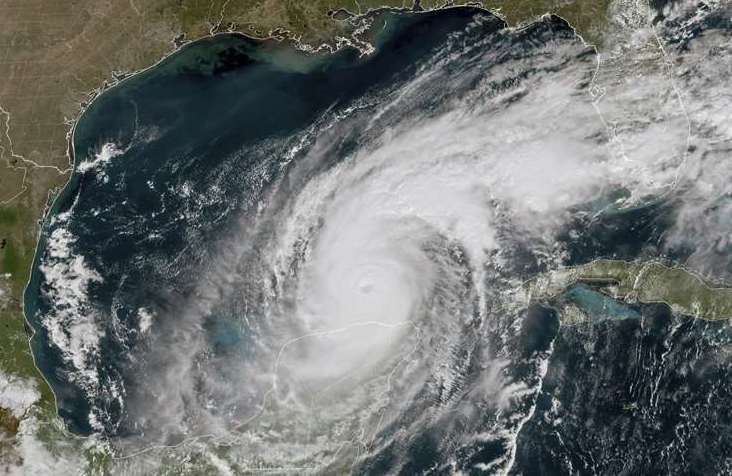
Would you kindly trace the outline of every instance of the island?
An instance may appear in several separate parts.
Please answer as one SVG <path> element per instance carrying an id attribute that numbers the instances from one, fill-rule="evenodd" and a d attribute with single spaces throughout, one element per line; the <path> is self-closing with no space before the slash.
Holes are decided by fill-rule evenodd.
<path id="1" fill-rule="evenodd" d="M 714 287 L 699 276 L 681 267 L 670 266 L 659 261 L 637 262 L 628 262 L 616 260 L 601 259 L 580 266 L 564 268 L 549 272 L 526 283 L 524 289 L 528 301 L 550 299 L 559 295 L 573 285 L 580 283 L 599 289 L 613 298 L 632 303 L 662 303 L 667 305 L 676 313 L 707 320 L 721 320 L 732 319 L 732 287 Z"/>

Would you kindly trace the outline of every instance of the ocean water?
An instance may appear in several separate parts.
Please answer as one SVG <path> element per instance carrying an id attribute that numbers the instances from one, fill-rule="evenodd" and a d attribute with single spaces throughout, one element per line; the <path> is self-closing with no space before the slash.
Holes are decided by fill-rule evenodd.
<path id="1" fill-rule="evenodd" d="M 380 53 L 363 58 L 356 49 L 346 48 L 334 54 L 308 54 L 273 40 L 261 41 L 238 35 L 221 35 L 192 44 L 148 70 L 122 82 L 96 99 L 79 121 L 74 132 L 75 172 L 48 215 L 46 235 L 69 213 L 75 217 L 68 227 L 75 249 L 84 254 L 84 266 L 64 268 L 83 283 L 87 272 L 102 278 L 89 278 L 89 307 L 70 296 L 69 313 L 93 313 L 100 303 L 115 314 L 101 331 L 87 327 L 72 327 L 67 333 L 100 332 L 99 344 L 85 347 L 84 336 L 67 338 L 67 350 L 80 360 L 79 367 L 99 367 L 99 373 L 88 380 L 95 392 L 108 393 L 122 373 L 119 362 L 128 360 L 138 338 L 138 309 L 154 305 L 175 307 L 174 301 L 191 292 L 188 271 L 202 266 L 220 239 L 233 231 L 242 215 L 255 213 L 259 198 L 291 158 L 288 154 L 326 110 L 353 107 L 371 89 L 385 88 L 413 72 L 413 62 L 440 44 L 451 33 L 473 20 L 476 10 L 457 9 L 446 13 L 419 15 L 387 15 L 384 21 L 390 26 L 375 37 Z M 37 266 L 27 293 L 26 312 L 37 332 L 32 345 L 38 364 L 57 394 L 60 413 L 74 431 L 88 435 L 93 429 L 88 420 L 93 395 L 82 378 L 79 383 L 62 369 L 68 364 L 49 341 L 49 330 L 39 322 L 60 304 L 44 293 L 44 283 Z M 231 345 L 236 335 L 221 329 L 217 345 Z M 113 402 L 108 410 L 113 419 L 122 418 L 124 410 Z M 504 24 L 492 18 L 481 29 L 498 31 Z M 45 235 L 39 249 L 49 248 Z"/>
<path id="2" fill-rule="evenodd" d="M 554 302 L 527 304 L 515 299 L 523 281 L 554 268 L 609 257 L 633 260 L 662 256 L 694 262 L 699 248 L 673 240 L 683 234 L 692 184 L 686 117 L 678 110 L 673 84 L 662 67 L 642 71 L 645 88 L 599 75 L 596 55 L 561 18 L 547 17 L 516 31 L 488 12 L 473 8 L 451 8 L 429 13 L 382 11 L 370 17 L 371 54 L 345 47 L 334 53 L 305 53 L 290 44 L 226 34 L 198 41 L 101 94 L 81 117 L 74 131 L 75 172 L 46 217 L 24 308 L 35 333 L 31 343 L 36 362 L 57 395 L 59 414 L 72 432 L 108 439 L 122 455 L 154 446 L 199 441 L 225 453 L 238 467 L 363 473 L 479 471 L 615 471 L 625 463 L 621 454 L 646 436 L 654 441 L 632 461 L 642 472 L 685 463 L 685 447 L 700 441 L 672 429 L 683 425 L 707 436 L 731 420 L 729 412 L 708 413 L 730 399 L 729 390 L 708 381 L 730 376 L 730 361 L 719 350 L 731 341 L 725 323 L 700 323 L 660 306 L 626 305 L 585 287 L 574 287 L 565 294 L 593 318 L 583 326 L 565 326 Z M 658 465 L 647 458 L 660 445 L 670 445 Z M 709 446 L 716 453 L 729 446 L 729 437 Z M 602 102 L 592 92 L 605 80 Z"/>

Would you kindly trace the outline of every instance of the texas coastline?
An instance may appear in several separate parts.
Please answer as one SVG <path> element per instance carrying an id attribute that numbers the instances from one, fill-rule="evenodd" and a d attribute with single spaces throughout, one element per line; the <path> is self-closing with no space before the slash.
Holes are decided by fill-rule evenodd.
<path id="1" fill-rule="evenodd" d="M 255 65 L 276 65 L 274 69 L 287 70 L 304 75 L 319 70 L 334 70 L 364 67 L 380 56 L 380 47 L 397 37 L 409 44 L 416 56 L 422 47 L 429 48 L 431 41 L 415 37 L 424 34 L 425 25 L 431 25 L 432 41 L 442 41 L 443 35 L 477 15 L 492 17 L 493 29 L 507 28 L 506 22 L 484 8 L 459 6 L 421 12 L 404 9 L 384 8 L 367 14 L 399 25 L 383 29 L 370 38 L 376 49 L 368 56 L 355 44 L 347 42 L 331 49 L 323 47 L 309 50 L 290 38 L 283 37 L 255 38 L 239 32 L 219 33 L 183 44 L 154 64 L 140 71 L 119 77 L 113 84 L 100 88 L 72 125 L 68 150 L 72 171 L 69 179 L 48 208 L 42 222 L 29 280 L 24 293 L 24 315 L 30 328 L 29 344 L 36 367 L 49 385 L 54 396 L 57 412 L 72 433 L 82 436 L 92 435 L 94 430 L 79 417 L 88 415 L 90 409 L 83 400 L 74 397 L 80 390 L 63 378 L 63 356 L 51 346 L 48 333 L 39 318 L 39 298 L 42 294 L 42 252 L 47 249 L 50 224 L 60 215 L 72 209 L 84 182 L 86 171 L 79 169 L 80 164 L 94 160 L 94 155 L 106 142 L 123 143 L 133 140 L 136 133 L 135 120 L 127 121 L 127 129 L 119 129 L 117 138 L 96 133 L 118 119 L 106 117 L 99 112 L 107 108 L 121 114 L 123 108 L 112 105 L 125 103 L 121 99 L 131 92 L 175 75 L 200 74 L 214 81 L 221 74 Z M 300 119 L 305 123 L 336 100 L 334 90 L 325 88 L 318 93 L 320 102 Z M 388 72 L 381 71 L 376 77 L 364 75 L 351 91 L 340 92 L 341 97 L 359 94 L 374 81 L 388 81 Z M 402 57 L 387 59 L 391 68 L 410 59 Z M 137 113 L 137 105 L 132 101 L 133 107 L 126 110 L 130 119 Z M 263 103 L 254 115 L 273 108 Z M 233 50 L 238 52 L 232 64 L 226 57 Z M 554 16 L 554 21 L 572 29 L 563 19 Z M 244 56 L 251 65 L 237 63 Z M 275 130 L 284 126 L 271 124 Z M 285 116 L 279 115 L 275 120 L 282 120 Z M 416 25 L 416 32 L 408 31 Z"/>

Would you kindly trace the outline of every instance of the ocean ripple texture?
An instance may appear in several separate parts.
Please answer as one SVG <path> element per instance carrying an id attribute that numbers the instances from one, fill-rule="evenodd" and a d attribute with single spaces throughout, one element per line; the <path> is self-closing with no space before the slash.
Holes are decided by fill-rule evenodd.
<path id="1" fill-rule="evenodd" d="M 553 269 L 608 258 L 642 260 L 663 257 L 720 280 L 730 279 L 731 173 L 730 7 L 712 2 L 705 7 L 667 9 L 642 28 L 628 14 L 612 20 L 608 54 L 599 55 L 561 18 L 548 16 L 517 30 L 480 8 L 450 8 L 430 13 L 380 12 L 370 17 L 369 54 L 348 46 L 331 53 L 307 53 L 285 42 L 225 34 L 194 42 L 157 65 L 114 86 L 94 100 L 74 129 L 74 174 L 48 212 L 25 301 L 36 361 L 56 393 L 59 414 L 71 431 L 110 442 L 119 457 L 154 454 L 160 447 L 208 448 L 241 470 L 373 474 L 722 474 L 732 469 L 731 335 L 728 322 L 709 322 L 677 314 L 665 305 L 618 302 L 585 286 L 559 298 L 592 318 L 578 323 L 567 319 L 562 302 L 527 302 L 520 297 L 523 283 Z"/>

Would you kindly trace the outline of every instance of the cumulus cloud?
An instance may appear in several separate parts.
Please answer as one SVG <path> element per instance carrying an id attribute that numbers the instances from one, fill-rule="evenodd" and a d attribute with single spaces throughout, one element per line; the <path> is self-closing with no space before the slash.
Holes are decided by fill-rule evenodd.
<path id="1" fill-rule="evenodd" d="M 31 380 L 0 372 L 0 408 L 8 410 L 18 419 L 22 418 L 31 407 L 40 397 L 35 382 Z"/>
<path id="2" fill-rule="evenodd" d="M 72 374 L 80 385 L 94 387 L 98 386 L 98 378 L 96 361 L 104 331 L 97 322 L 97 315 L 90 304 L 88 293 L 90 284 L 102 282 L 102 276 L 89 265 L 84 256 L 72 249 L 76 239 L 70 231 L 64 227 L 55 228 L 48 240 L 48 251 L 39 268 L 45 277 L 46 285 L 44 293 L 53 305 L 53 312 L 42 321 L 48 332 L 51 343 L 59 349 L 63 358 L 73 365 L 74 370 Z"/>
<path id="3" fill-rule="evenodd" d="M 241 217 L 241 228 L 219 240 L 214 257 L 196 272 L 196 287 L 168 308 L 135 307 L 135 324 L 148 345 L 136 357 L 127 411 L 128 427 L 140 436 L 120 443 L 139 446 L 204 437 L 242 446 L 242 456 L 263 454 L 280 462 L 310 460 L 326 465 L 333 459 L 363 458 L 389 447 L 405 448 L 413 428 L 433 428 L 442 435 L 462 434 L 439 441 L 451 450 L 477 442 L 498 441 L 512 449 L 547 370 L 549 351 L 526 358 L 512 350 L 521 310 L 511 297 L 520 280 L 506 271 L 513 263 L 508 248 L 519 243 L 539 270 L 562 264 L 562 250 L 558 238 L 578 210 L 599 213 L 666 199 L 679 199 L 677 222 L 663 243 L 667 250 L 688 240 L 701 244 L 690 260 L 691 265 L 714 270 L 713 252 L 729 245 L 726 161 L 730 132 L 724 116 L 731 100 L 722 70 L 708 69 L 700 58 L 715 48 L 722 33 L 712 33 L 683 51 L 666 44 L 661 27 L 650 27 L 648 11 L 630 11 L 616 22 L 614 41 L 599 57 L 568 30 L 546 23 L 523 30 L 504 31 L 467 41 L 459 34 L 419 65 L 412 77 L 322 118 L 282 153 L 282 174 L 259 200 L 256 211 Z M 79 381 L 94 391 L 100 340 L 105 334 L 88 292 L 104 275 L 91 267 L 66 227 L 57 225 L 50 237 L 47 256 L 41 265 L 55 309 L 43 322 Z M 105 148 L 88 168 L 112 159 L 116 150 Z M 227 191 L 217 185 L 209 190 L 217 200 Z M 497 466 L 511 465 L 511 450 Z M 178 193 L 193 196 L 187 184 Z M 624 190 L 621 200 L 611 192 Z M 521 366 L 524 376 L 510 369 Z"/>

